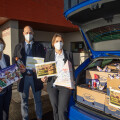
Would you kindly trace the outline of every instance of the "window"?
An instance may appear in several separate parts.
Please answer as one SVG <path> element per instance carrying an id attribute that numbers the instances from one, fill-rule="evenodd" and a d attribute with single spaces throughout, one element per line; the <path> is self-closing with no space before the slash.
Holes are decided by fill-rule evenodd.
<path id="1" fill-rule="evenodd" d="M 95 68 L 98 66 L 102 68 L 103 68 L 107 65 L 111 64 L 112 63 L 120 63 L 120 59 L 100 59 L 96 61 L 91 64 L 86 68 L 90 69 Z"/>
<path id="2" fill-rule="evenodd" d="M 85 49 L 84 42 L 71 42 L 71 52 L 77 53 L 84 52 L 84 47 Z"/>
<path id="3" fill-rule="evenodd" d="M 90 30 L 86 32 L 87 35 L 89 39 L 89 41 L 91 44 L 92 49 L 94 49 L 96 51 L 116 51 L 120 50 L 120 24 L 111 24 L 113 25 L 109 25 L 96 28 Z"/>

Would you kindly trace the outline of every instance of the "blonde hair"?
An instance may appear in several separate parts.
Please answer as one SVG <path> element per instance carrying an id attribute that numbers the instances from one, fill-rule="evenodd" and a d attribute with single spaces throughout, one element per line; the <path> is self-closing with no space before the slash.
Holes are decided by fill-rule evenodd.
<path id="1" fill-rule="evenodd" d="M 61 37 L 61 38 L 64 43 L 64 40 L 61 34 L 57 33 L 55 33 L 52 39 L 52 46 L 54 49 L 54 44 L 57 37 Z"/>

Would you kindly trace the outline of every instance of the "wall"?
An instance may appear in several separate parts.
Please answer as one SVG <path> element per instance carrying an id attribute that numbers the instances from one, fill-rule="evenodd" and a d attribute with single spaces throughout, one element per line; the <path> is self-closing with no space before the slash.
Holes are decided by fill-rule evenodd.
<path id="1" fill-rule="evenodd" d="M 44 41 L 49 42 L 47 41 L 51 42 L 52 38 L 55 33 L 53 32 L 40 31 L 34 30 L 34 37 L 35 41 Z M 20 41 L 24 41 L 23 30 L 24 29 L 19 29 L 19 39 Z"/>
<path id="2" fill-rule="evenodd" d="M 15 46 L 15 45 L 24 40 L 23 34 L 21 33 L 23 33 L 23 29 L 18 29 L 18 22 L 16 21 L 9 21 L 0 28 L 0 32 L 1 34 L 4 30 L 5 31 L 6 28 L 10 28 L 8 30 L 7 36 L 4 36 L 3 39 L 4 39 L 6 44 L 7 44 L 6 49 L 5 48 L 4 53 L 8 53 L 6 54 L 10 55 L 11 59 L 12 59 L 13 54 Z M 64 49 L 68 50 L 69 52 L 70 50 L 70 42 L 81 41 L 82 41 L 82 37 L 81 37 L 79 32 L 73 32 L 69 33 L 60 33 L 63 35 L 64 39 Z M 41 41 L 45 42 L 44 41 L 52 43 L 51 42 L 52 38 L 54 34 L 54 32 L 50 32 L 40 31 L 34 30 L 34 37 L 36 41 Z M 73 53 L 75 64 L 75 65 L 79 65 L 81 63 L 80 58 L 80 54 L 78 53 Z"/>
<path id="3" fill-rule="evenodd" d="M 82 41 L 82 37 L 80 36 L 80 32 L 73 32 L 69 33 L 59 33 L 63 35 L 64 39 L 64 48 L 69 51 L 70 51 L 70 42 L 81 41 Z M 51 42 L 52 38 L 55 33 L 56 32 L 52 32 L 40 31 L 34 30 L 34 37 L 36 41 L 47 41 Z M 23 41 L 24 39 L 23 33 L 23 29 L 20 29 L 19 32 L 19 37 L 20 41 Z"/>
<path id="4" fill-rule="evenodd" d="M 18 22 L 16 21 L 10 21 L 6 23 L 0 27 L 0 37 L 2 37 L 6 44 L 6 49 L 5 47 L 4 53 L 9 55 L 10 57 L 10 61 L 12 64 L 12 59 L 13 53 L 15 46 L 19 41 L 18 34 L 19 33 L 18 30 Z"/>
<path id="5" fill-rule="evenodd" d="M 81 32 L 72 32 L 70 33 L 65 33 L 64 36 L 65 41 L 64 42 L 64 48 L 69 51 L 71 51 L 71 47 L 70 49 L 71 45 L 70 43 L 73 42 L 83 41 L 83 39 L 80 33 Z M 80 65 L 83 61 L 84 63 L 84 60 L 88 58 L 88 54 L 86 53 L 73 53 L 73 55 L 74 65 L 76 66 Z"/>
<path id="6" fill-rule="evenodd" d="M 67 21 L 63 15 L 64 11 L 64 0 L 4 0 L 0 1 L 0 17 L 4 17 L 15 20 L 31 21 L 34 22 L 41 23 L 55 25 L 67 27 L 76 27 L 71 24 L 71 23 Z"/>
<path id="7" fill-rule="evenodd" d="M 70 43 L 73 42 L 78 41 L 82 41 L 82 36 L 81 38 L 80 32 L 72 32 L 70 33 L 60 33 L 63 35 L 64 39 L 64 49 L 70 51 Z M 34 30 L 34 37 L 36 41 L 44 41 L 51 42 L 52 38 L 54 34 L 54 32 L 52 32 L 38 31 Z M 83 53 L 79 54 L 81 53 L 73 53 L 74 64 L 77 66 L 81 64 L 87 57 L 88 55 Z M 20 34 L 19 32 L 20 36 L 19 37 L 21 41 L 25 39 L 24 38 L 22 34 L 23 30 L 21 28 L 20 30 Z"/>
<path id="8" fill-rule="evenodd" d="M 70 33 L 64 33 L 64 41 L 65 39 L 64 45 L 65 49 L 70 51 L 70 42 L 74 42 L 77 41 L 75 42 L 82 41 L 82 36 L 81 38 L 80 32 L 72 32 Z"/>

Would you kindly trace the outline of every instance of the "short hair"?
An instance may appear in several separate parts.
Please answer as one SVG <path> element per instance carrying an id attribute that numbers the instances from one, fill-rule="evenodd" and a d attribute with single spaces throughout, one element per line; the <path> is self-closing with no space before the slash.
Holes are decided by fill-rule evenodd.
<path id="1" fill-rule="evenodd" d="M 27 27 L 29 27 L 33 33 L 33 28 L 31 26 L 27 25 L 23 28 L 23 33 L 24 31 L 24 29 Z"/>
<path id="2" fill-rule="evenodd" d="M 64 42 L 63 36 L 61 34 L 57 33 L 55 33 L 52 39 L 52 46 L 54 49 L 54 43 L 57 37 L 61 37 L 62 41 Z"/>
<path id="3" fill-rule="evenodd" d="M 3 51 L 5 49 L 6 45 L 3 39 L 1 38 L 0 37 L 0 42 L 2 42 L 4 46 Z"/>

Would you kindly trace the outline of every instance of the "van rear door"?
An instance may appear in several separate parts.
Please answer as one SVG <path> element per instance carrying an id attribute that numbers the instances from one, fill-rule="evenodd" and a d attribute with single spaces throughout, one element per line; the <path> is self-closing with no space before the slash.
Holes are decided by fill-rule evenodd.
<path id="1" fill-rule="evenodd" d="M 120 42 L 120 4 L 120 0 L 86 0 L 86 1 L 81 3 L 67 11 L 65 13 L 66 18 L 72 22 L 73 24 L 77 24 L 79 27 L 81 31 L 87 46 L 91 52 L 93 58 L 107 56 L 112 55 L 116 55 L 120 56 L 120 46 L 119 48 Z"/>

